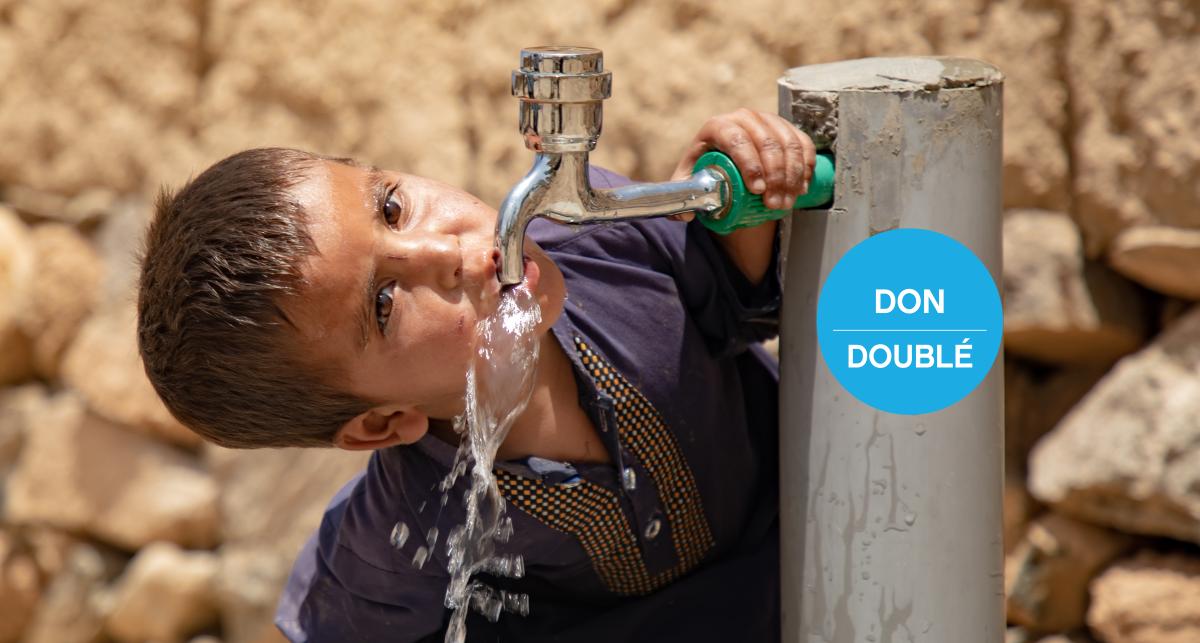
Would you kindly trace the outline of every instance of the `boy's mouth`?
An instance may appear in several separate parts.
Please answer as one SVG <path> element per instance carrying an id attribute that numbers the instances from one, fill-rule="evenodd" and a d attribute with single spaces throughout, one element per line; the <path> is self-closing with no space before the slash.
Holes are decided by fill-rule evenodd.
<path id="1" fill-rule="evenodd" d="M 501 292 L 506 291 L 518 285 L 525 285 L 531 293 L 536 292 L 536 288 L 540 280 L 540 268 L 535 261 L 531 258 L 529 254 L 523 254 L 522 257 L 524 278 L 520 284 L 502 284 L 500 288 Z M 500 271 L 500 255 L 499 251 L 493 251 L 492 257 L 496 267 L 495 275 L 498 275 Z"/>

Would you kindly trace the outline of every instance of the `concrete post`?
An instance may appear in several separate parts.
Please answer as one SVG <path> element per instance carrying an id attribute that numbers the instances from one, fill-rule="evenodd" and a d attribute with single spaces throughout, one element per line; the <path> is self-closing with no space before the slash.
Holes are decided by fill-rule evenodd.
<path id="1" fill-rule="evenodd" d="M 836 196 L 830 209 L 792 216 L 786 263 L 781 350 L 782 581 L 783 641 L 811 643 L 998 643 L 1004 637 L 1002 524 L 1003 384 L 1001 358 L 974 393 L 941 412 L 917 416 L 893 415 L 862 404 L 839 385 L 822 359 L 817 342 L 815 311 L 822 282 L 842 255 L 859 241 L 892 228 L 917 227 L 939 231 L 966 245 L 984 262 L 998 285 L 1001 277 L 1001 141 L 1002 77 L 994 67 L 973 59 L 931 58 L 866 59 L 792 69 L 779 81 L 780 113 L 836 150 Z"/>

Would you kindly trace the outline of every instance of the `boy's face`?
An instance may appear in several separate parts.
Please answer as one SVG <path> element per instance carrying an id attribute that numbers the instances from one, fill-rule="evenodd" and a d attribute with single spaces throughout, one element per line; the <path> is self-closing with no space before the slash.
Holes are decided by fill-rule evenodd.
<path id="1" fill-rule="evenodd" d="M 426 178 L 324 161 L 294 192 L 311 220 L 308 228 L 318 250 L 302 269 L 305 282 L 298 296 L 282 303 L 284 309 L 299 331 L 301 358 L 341 375 L 332 385 L 383 407 L 383 416 L 397 410 L 440 419 L 450 419 L 462 410 L 466 371 L 472 354 L 476 321 L 497 309 L 500 293 L 493 254 L 496 211 L 466 192 Z M 565 292 L 561 272 L 535 244 L 527 240 L 526 282 L 542 307 L 542 333 L 561 315 Z"/>

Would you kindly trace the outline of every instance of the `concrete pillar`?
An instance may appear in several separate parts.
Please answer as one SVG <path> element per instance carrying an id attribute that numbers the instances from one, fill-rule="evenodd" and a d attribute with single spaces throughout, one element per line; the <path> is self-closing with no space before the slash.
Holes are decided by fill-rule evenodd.
<path id="1" fill-rule="evenodd" d="M 779 82 L 780 113 L 836 150 L 836 196 L 829 210 L 801 212 L 792 218 L 786 263 L 781 350 L 782 579 L 783 641 L 811 643 L 999 643 L 1004 637 L 1002 523 L 1001 519 L 1003 420 L 1002 360 L 998 358 L 980 386 L 963 400 L 937 413 L 913 417 L 874 410 L 847 393 L 833 377 L 818 351 L 815 313 L 820 286 L 840 257 L 860 240 L 895 227 L 919 227 L 939 231 L 966 245 L 984 262 L 998 285 L 1001 278 L 1001 141 L 1002 77 L 994 67 L 976 60 L 932 57 L 857 60 L 791 69 Z"/>

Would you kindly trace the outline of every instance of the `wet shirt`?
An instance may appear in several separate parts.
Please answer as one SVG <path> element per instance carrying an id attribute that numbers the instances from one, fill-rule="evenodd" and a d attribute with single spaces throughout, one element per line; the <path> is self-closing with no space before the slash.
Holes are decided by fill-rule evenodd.
<path id="1" fill-rule="evenodd" d="M 551 330 L 573 365 L 580 401 L 609 452 L 611 463 L 557 463 L 535 458 L 497 464 L 495 474 L 514 527 L 513 537 L 497 550 L 522 556 L 523 577 L 479 577 L 497 590 L 529 594 L 529 615 L 505 613 L 495 624 L 472 612 L 467 621 L 468 641 L 776 640 L 778 635 L 777 369 L 757 343 L 776 334 L 781 286 L 775 261 L 760 286 L 746 280 L 700 224 L 656 219 L 608 225 L 569 227 L 536 220 L 527 231 L 561 269 L 568 289 L 564 312 Z M 301 551 L 279 604 L 276 623 L 291 641 L 440 641 L 450 615 L 443 602 L 448 580 L 445 535 L 465 518 L 462 502 L 467 476 L 443 500 L 439 485 L 452 466 L 456 448 L 428 434 L 415 444 L 376 451 L 365 470 L 332 499 L 318 530 Z M 600 188 L 626 183 L 622 177 L 593 168 L 592 183 Z M 419 568 L 412 563 L 434 527 L 440 536 Z M 392 543 L 400 524 L 409 535 L 399 547 Z"/>

